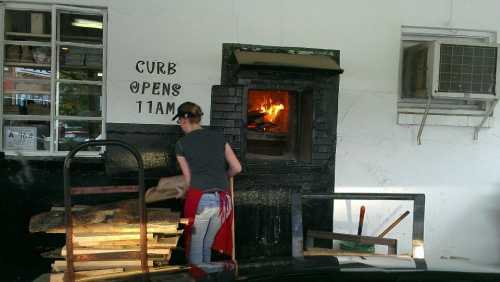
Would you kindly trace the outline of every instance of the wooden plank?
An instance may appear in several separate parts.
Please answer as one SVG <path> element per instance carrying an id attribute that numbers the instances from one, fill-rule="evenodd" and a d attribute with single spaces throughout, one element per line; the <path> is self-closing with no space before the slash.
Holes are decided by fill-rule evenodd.
<path id="1" fill-rule="evenodd" d="M 106 241 L 125 240 L 131 240 L 140 239 L 140 234 L 136 233 L 108 233 L 110 234 L 103 233 L 99 234 L 91 233 L 81 233 L 83 234 L 73 235 L 73 241 L 77 244 L 81 242 L 102 242 Z M 148 240 L 154 239 L 153 233 L 147 233 L 146 236 Z"/>
<path id="2" fill-rule="evenodd" d="M 72 213 L 73 217 L 73 226 L 77 233 L 79 229 L 89 229 L 94 228 L 94 230 L 106 228 L 102 226 L 115 226 L 114 229 L 120 230 L 116 226 L 123 227 L 130 227 L 139 228 L 139 217 L 137 200 L 133 199 L 131 200 L 121 201 L 108 204 L 90 207 L 81 211 L 75 211 Z M 30 218 L 29 232 L 44 232 L 59 233 L 64 232 L 65 225 L 64 222 L 64 211 L 52 211 L 38 214 Z M 172 226 L 179 223 L 179 212 L 173 212 L 168 209 L 148 208 L 147 211 L 148 227 L 152 228 L 166 226 Z M 96 224 L 104 224 L 102 225 L 94 225 Z"/>
<path id="3" fill-rule="evenodd" d="M 78 187 L 72 187 L 71 190 L 71 194 L 74 195 L 81 195 L 98 194 L 121 193 L 137 193 L 138 191 L 138 186 L 136 185 L 125 185 L 121 186 L 100 186 Z"/>
<path id="4" fill-rule="evenodd" d="M 90 278 L 98 276 L 114 274 L 124 272 L 124 268 L 110 268 L 112 269 L 93 270 L 85 271 L 81 271 L 75 272 L 75 280 L 77 281 L 81 281 L 81 279 Z M 63 282 L 64 280 L 64 273 L 51 273 L 50 276 L 50 282 Z"/>
<path id="5" fill-rule="evenodd" d="M 336 249 L 332 249 L 322 248 L 313 247 L 308 249 L 304 251 L 304 256 L 355 256 L 359 257 L 360 255 L 363 256 L 387 257 L 388 256 L 392 257 L 396 257 L 396 255 L 391 255 L 372 253 L 359 253 L 340 250 Z M 398 258 L 401 256 L 397 256 Z"/>
<path id="6" fill-rule="evenodd" d="M 77 277 L 76 281 L 99 281 L 109 279 L 113 281 L 116 279 L 122 281 L 120 280 L 133 281 L 143 281 L 144 276 L 141 270 L 125 270 L 124 272 L 118 273 L 105 274 L 96 276 L 86 277 Z M 149 273 L 153 273 L 157 275 L 172 273 L 176 272 L 185 271 L 190 268 L 186 266 L 164 266 L 162 267 L 157 267 L 149 269 Z M 155 280 L 153 281 L 163 281 L 161 280 Z M 59 282 L 58 280 L 54 282 Z"/>
<path id="7" fill-rule="evenodd" d="M 140 251 L 139 245 L 135 246 L 122 246 L 125 248 L 75 248 L 73 251 L 74 255 L 84 255 L 93 254 L 114 253 L 118 253 L 134 251 Z M 168 247 L 160 248 L 151 248 L 150 249 L 148 245 L 148 254 L 152 254 L 169 255 L 172 249 Z M 66 247 L 62 247 L 60 254 L 62 257 L 66 256 Z"/>
<path id="8" fill-rule="evenodd" d="M 100 253 L 92 253 L 86 254 L 74 255 L 74 260 L 79 262 L 88 261 L 99 261 L 122 260 L 132 260 L 137 259 L 138 261 L 141 257 L 140 251 L 120 251 L 122 252 Z M 166 260 L 168 256 L 168 252 L 166 255 L 158 254 L 148 254 L 148 258 L 162 260 Z"/>
<path id="9" fill-rule="evenodd" d="M 357 242 L 363 244 L 372 244 L 387 245 L 391 245 L 393 244 L 398 240 L 394 239 L 365 236 L 359 236 L 350 234 L 336 233 L 329 232 L 325 231 L 317 231 L 309 230 L 307 233 L 308 237 L 311 237 L 319 239 L 338 240 L 350 241 Z"/>
<path id="10" fill-rule="evenodd" d="M 135 240 L 127 240 L 105 241 L 101 241 L 91 242 L 93 241 L 85 242 L 79 242 L 74 244 L 75 248 L 83 248 L 104 249 L 117 250 L 124 249 L 128 249 L 138 247 L 141 245 L 138 239 Z M 147 243 L 148 248 L 171 248 L 175 246 L 167 244 L 162 244 L 157 242 L 153 240 L 148 240 Z"/>
<path id="11" fill-rule="evenodd" d="M 125 271 L 121 273 L 111 274 L 93 277 L 92 280 L 97 279 L 101 280 L 106 279 L 122 279 L 125 281 L 143 281 L 144 277 L 142 271 L 138 270 L 131 270 L 129 271 Z M 163 273 L 167 274 L 170 273 L 185 271 L 191 267 L 183 266 L 164 266 L 162 267 L 157 267 L 149 269 L 149 273 L 153 273 L 157 275 L 161 275 Z M 159 279 L 152 279 L 152 281 L 164 281 L 158 276 Z M 83 279 L 82 281 L 90 281 L 90 279 Z M 132 279 L 133 276 L 137 276 L 137 279 Z"/>
<path id="12" fill-rule="evenodd" d="M 104 223 L 100 224 L 78 225 L 73 227 L 73 233 L 76 234 L 91 233 L 95 234 L 108 233 L 137 233 L 141 230 L 139 224 L 109 224 Z M 167 222 L 163 225 L 155 224 L 156 223 L 147 224 L 147 231 L 151 233 L 177 234 L 178 224 L 176 223 L 167 225 Z M 46 233 L 55 234 L 62 234 L 66 232 L 65 227 L 59 227 L 55 228 L 47 229 Z"/>
<path id="13" fill-rule="evenodd" d="M 382 238 L 388 233 L 396 226 L 407 216 L 409 215 L 410 211 L 407 210 L 399 217 L 388 227 L 377 237 Z"/>
<path id="14" fill-rule="evenodd" d="M 107 261 L 82 261 L 74 262 L 75 270 L 76 271 L 95 270 L 116 268 L 121 267 L 125 270 L 134 269 L 140 269 L 141 265 L 141 260 L 109 260 Z M 56 260 L 52 265 L 52 269 L 56 272 L 61 272 L 65 271 L 66 267 L 66 260 Z M 148 260 L 148 267 L 153 267 L 153 260 Z"/>
<path id="15" fill-rule="evenodd" d="M 339 240 L 355 242 L 362 244 L 371 244 L 384 245 L 388 246 L 388 254 L 397 254 L 397 240 L 395 239 L 383 238 L 367 236 L 360 236 L 356 235 L 339 233 L 335 233 L 323 231 L 319 231 L 309 230 L 307 233 L 308 238 L 324 239 L 331 240 Z"/>
<path id="16" fill-rule="evenodd" d="M 134 240 L 118 240 L 114 241 L 80 242 L 74 245 L 77 247 L 91 248 L 112 249 L 125 249 L 133 247 L 139 247 L 140 243 L 138 239 Z M 147 243 L 148 248 L 171 248 L 177 246 L 178 238 L 175 239 L 163 240 L 163 238 L 158 241 L 154 240 L 148 240 Z"/>

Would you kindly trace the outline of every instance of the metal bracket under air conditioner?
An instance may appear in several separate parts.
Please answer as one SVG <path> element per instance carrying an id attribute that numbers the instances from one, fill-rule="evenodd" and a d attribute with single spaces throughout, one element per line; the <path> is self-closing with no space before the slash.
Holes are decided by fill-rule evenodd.
<path id="1" fill-rule="evenodd" d="M 493 111 L 498 101 L 498 97 L 495 97 L 487 100 L 482 100 L 486 102 L 486 109 L 483 113 L 481 122 L 474 128 L 474 134 L 473 139 L 478 141 L 478 135 L 479 131 Z M 430 110 L 433 100 L 432 96 L 429 95 L 424 113 L 419 127 L 417 138 L 417 144 L 420 145 L 422 144 L 421 139 L 426 120 Z M 472 100 L 474 99 L 460 98 L 455 99 L 458 100 Z"/>

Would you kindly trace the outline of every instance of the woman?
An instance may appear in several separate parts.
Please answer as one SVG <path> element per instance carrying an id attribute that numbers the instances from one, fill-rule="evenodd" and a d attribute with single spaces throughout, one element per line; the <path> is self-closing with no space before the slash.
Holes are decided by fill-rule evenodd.
<path id="1" fill-rule="evenodd" d="M 184 210 L 184 216 L 188 218 L 189 222 L 185 230 L 187 256 L 190 264 L 211 263 L 211 249 L 213 248 L 230 256 L 232 251 L 232 210 L 228 178 L 241 172 L 241 165 L 230 146 L 222 134 L 207 129 L 203 129 L 200 124 L 203 113 L 199 106 L 191 102 L 185 102 L 179 106 L 173 120 L 176 119 L 185 134 L 176 144 L 176 156 L 184 177 L 188 185 Z"/>

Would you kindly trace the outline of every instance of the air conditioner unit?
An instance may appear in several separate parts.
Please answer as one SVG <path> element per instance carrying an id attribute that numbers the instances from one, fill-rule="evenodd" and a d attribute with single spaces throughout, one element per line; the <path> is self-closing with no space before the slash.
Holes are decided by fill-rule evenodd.
<path id="1" fill-rule="evenodd" d="M 478 100 L 489 101 L 497 99 L 497 94 L 499 89 L 497 85 L 497 71 L 499 67 L 498 52 L 498 46 L 475 43 L 454 43 L 435 41 L 430 49 L 430 56 L 428 56 L 430 69 L 428 74 L 432 84 L 430 95 L 434 98 L 465 100 Z"/>

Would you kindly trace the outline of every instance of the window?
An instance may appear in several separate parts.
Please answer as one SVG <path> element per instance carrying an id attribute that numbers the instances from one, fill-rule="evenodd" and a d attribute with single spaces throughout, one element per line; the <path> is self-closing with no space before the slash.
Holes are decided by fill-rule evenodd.
<path id="1" fill-rule="evenodd" d="M 484 31 L 413 27 L 403 27 L 402 33 L 400 77 L 400 97 L 398 104 L 399 123 L 404 123 L 404 114 L 412 115 L 417 114 L 422 115 L 430 102 L 428 114 L 435 115 L 480 117 L 492 114 L 492 108 L 497 98 L 497 84 L 498 52 L 496 44 L 496 33 Z M 468 120 L 461 119 L 462 123 L 456 125 L 478 125 Z M 445 125 L 455 125 L 449 119 Z M 415 123 L 420 123 L 418 117 Z"/>
<path id="2" fill-rule="evenodd" d="M 67 6 L 6 3 L 1 9 L 3 24 L 3 39 L 0 46 L 1 62 L 3 66 L 0 116 L 1 134 L 0 142 L 1 150 L 10 153 L 20 152 L 25 155 L 63 155 L 77 144 L 84 141 L 105 138 L 106 82 L 106 10 L 101 10 Z M 87 154 L 94 155 L 98 153 L 99 148 L 89 148 Z"/>

